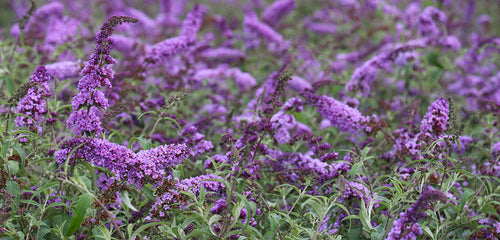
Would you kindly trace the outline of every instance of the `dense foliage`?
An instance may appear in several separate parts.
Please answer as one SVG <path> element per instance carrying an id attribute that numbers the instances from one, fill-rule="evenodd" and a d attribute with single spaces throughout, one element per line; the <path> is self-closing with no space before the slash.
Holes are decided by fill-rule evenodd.
<path id="1" fill-rule="evenodd" d="M 500 35 L 494 23 L 499 21 L 500 2 L 496 0 L 320 0 L 310 1 L 288 0 L 207 0 L 191 3 L 181 0 L 41 0 L 0 2 L 0 121 L 0 239 L 485 239 L 500 239 L 500 139 L 498 126 L 500 119 Z"/>

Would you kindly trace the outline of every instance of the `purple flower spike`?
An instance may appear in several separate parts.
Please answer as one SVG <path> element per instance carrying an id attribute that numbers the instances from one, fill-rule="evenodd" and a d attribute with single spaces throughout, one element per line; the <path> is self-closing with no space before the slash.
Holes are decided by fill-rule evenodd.
<path id="1" fill-rule="evenodd" d="M 46 98 L 50 96 L 48 82 L 50 78 L 44 66 L 39 66 L 30 78 L 30 82 L 38 84 L 38 86 L 31 87 L 23 98 L 21 98 L 16 109 L 16 113 L 21 113 L 31 117 L 35 121 L 34 123 L 31 119 L 24 116 L 17 116 L 15 120 L 16 127 L 26 127 L 31 130 L 35 132 L 35 126 L 38 125 L 38 129 L 36 129 L 40 135 L 42 131 L 40 124 L 44 119 L 43 115 L 47 113 L 46 104 Z M 24 142 L 28 140 L 24 138 L 20 140 Z"/>
<path id="2" fill-rule="evenodd" d="M 188 13 L 186 18 L 183 23 L 180 31 L 179 36 L 167 39 L 152 46 L 146 55 L 146 62 L 154 64 L 161 62 L 161 60 L 169 56 L 175 55 L 183 51 L 187 48 L 195 43 L 196 39 L 196 35 L 200 28 L 204 12 L 200 8 L 198 5 L 195 5 L 192 10 Z"/>
<path id="3" fill-rule="evenodd" d="M 49 75 L 58 79 L 59 80 L 64 80 L 70 78 L 76 77 L 80 75 L 83 66 L 80 61 L 65 61 L 61 62 L 58 62 L 51 64 L 45 66 L 48 74 Z"/>
<path id="4" fill-rule="evenodd" d="M 256 14 L 255 13 L 250 11 L 250 12 L 245 13 L 244 22 L 243 21 L 245 31 L 249 33 L 257 35 L 269 41 L 275 42 L 278 43 L 282 43 L 284 39 L 281 35 L 268 25 L 259 21 Z"/>
<path id="5" fill-rule="evenodd" d="M 203 18 L 204 13 L 198 4 L 195 4 L 192 10 L 187 14 L 186 18 L 182 24 L 182 26 L 179 35 L 182 36 L 186 37 L 187 41 L 191 42 L 195 42 L 196 38 L 196 35 L 199 30 L 200 29 Z"/>
<path id="6" fill-rule="evenodd" d="M 79 93 L 74 97 L 72 102 L 73 112 L 68 119 L 66 123 L 68 128 L 73 130 L 75 135 L 79 135 L 84 132 L 92 134 L 99 134 L 104 130 L 101 126 L 100 117 L 96 112 L 100 112 L 96 107 L 106 110 L 109 105 L 107 100 L 99 89 L 105 87 L 111 87 L 111 81 L 114 77 L 114 72 L 109 65 L 117 62 L 110 54 L 112 43 L 111 35 L 115 26 L 128 22 L 136 22 L 137 20 L 129 17 L 121 16 L 112 16 L 104 23 L 96 37 L 96 46 L 93 53 L 86 64 L 82 71 L 83 76 L 78 83 L 78 87 Z"/>
<path id="7" fill-rule="evenodd" d="M 446 99 L 441 97 L 434 102 L 429 108 L 427 113 L 424 117 L 421 123 L 420 130 L 420 134 L 431 135 L 433 136 L 433 139 L 436 139 L 443 135 L 445 132 L 449 123 L 449 105 Z"/>
<path id="8" fill-rule="evenodd" d="M 294 0 L 279 0 L 277 1 L 276 1 L 265 9 L 262 15 L 262 19 L 267 23 L 274 26 L 278 24 L 282 18 L 284 16 L 288 14 L 295 9 L 297 5 L 296 4 Z"/>
<path id="9" fill-rule="evenodd" d="M 357 109 L 352 108 L 347 105 L 329 97 L 321 96 L 318 102 L 318 108 L 317 110 L 321 115 L 329 120 L 333 126 L 336 126 L 342 132 L 347 132 L 356 133 L 362 131 L 362 124 L 367 121 L 368 121 L 368 117 L 363 116 Z"/>

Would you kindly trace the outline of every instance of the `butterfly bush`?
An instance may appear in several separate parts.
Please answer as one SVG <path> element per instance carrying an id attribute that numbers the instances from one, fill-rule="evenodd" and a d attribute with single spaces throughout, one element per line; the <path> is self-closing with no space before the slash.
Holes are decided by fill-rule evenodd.
<path id="1" fill-rule="evenodd" d="M 201 1 L 194 3 L 177 0 L 131 0 L 101 1 L 58 0 L 54 1 L 11 1 L 6 3 L 0 23 L 0 69 L 2 130 L 0 136 L 0 239 L 87 239 L 103 237 L 121 239 L 446 239 L 500 239 L 499 209 L 500 139 L 498 116 L 500 109 L 498 16 L 496 5 L 486 1 L 407 1 L 349 0 L 312 2 L 291 0 Z"/>

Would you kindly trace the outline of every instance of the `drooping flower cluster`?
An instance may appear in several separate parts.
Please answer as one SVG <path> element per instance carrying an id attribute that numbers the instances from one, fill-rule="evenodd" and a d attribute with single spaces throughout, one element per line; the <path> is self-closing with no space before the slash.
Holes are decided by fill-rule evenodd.
<path id="1" fill-rule="evenodd" d="M 28 117 L 21 115 L 17 116 L 15 120 L 16 127 L 26 127 L 32 131 L 37 131 L 40 135 L 42 132 L 42 126 L 40 125 L 44 119 L 43 115 L 47 113 L 46 104 L 47 100 L 45 99 L 50 95 L 48 82 L 50 78 L 45 67 L 40 65 L 30 77 L 30 83 L 35 84 L 35 86 L 29 88 L 25 96 L 21 98 L 16 109 L 17 114 L 18 113 L 27 115 Z M 25 142 L 27 139 L 22 137 L 21 141 Z"/>
<path id="2" fill-rule="evenodd" d="M 110 54 L 112 43 L 110 37 L 115 27 L 120 24 L 130 22 L 136 22 L 137 20 L 129 17 L 119 16 L 112 16 L 104 23 L 96 37 L 96 46 L 93 53 L 86 64 L 82 71 L 83 76 L 78 83 L 78 87 L 79 93 L 73 98 L 72 105 L 73 111 L 67 120 L 67 127 L 73 131 L 76 136 L 80 135 L 85 132 L 93 134 L 99 134 L 104 130 L 101 125 L 99 113 L 104 110 L 109 106 L 108 101 L 100 89 L 104 87 L 111 87 L 111 81 L 115 75 L 110 65 L 117 62 Z"/>
<path id="3" fill-rule="evenodd" d="M 64 142 L 55 154 L 56 161 L 61 166 L 67 159 L 71 165 L 80 160 L 88 161 L 96 166 L 108 169 L 115 175 L 114 179 L 119 180 L 126 180 L 128 184 L 132 184 L 141 188 L 145 182 L 153 183 L 155 186 L 163 181 L 165 177 L 165 168 L 176 166 L 184 159 L 188 158 L 192 153 L 185 144 L 176 144 L 164 145 L 147 150 L 143 150 L 135 153 L 124 146 L 100 139 L 94 139 L 90 138 L 75 138 Z M 71 154 L 72 150 L 75 153 Z"/>

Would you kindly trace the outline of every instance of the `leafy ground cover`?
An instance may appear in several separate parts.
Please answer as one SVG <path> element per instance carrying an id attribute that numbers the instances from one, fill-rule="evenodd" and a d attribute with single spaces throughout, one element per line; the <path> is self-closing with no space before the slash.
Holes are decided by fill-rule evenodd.
<path id="1" fill-rule="evenodd" d="M 1 3 L 0 20 L 0 119 L 0 239 L 498 239 L 500 235 L 500 140 L 498 128 L 500 108 L 500 39 L 496 25 L 500 5 L 499 1 L 401 0 L 326 0 L 308 1 L 288 0 L 266 1 L 207 0 L 203 1 L 149 0 L 89 1 L 60 0 L 56 1 L 13 1 Z"/>

